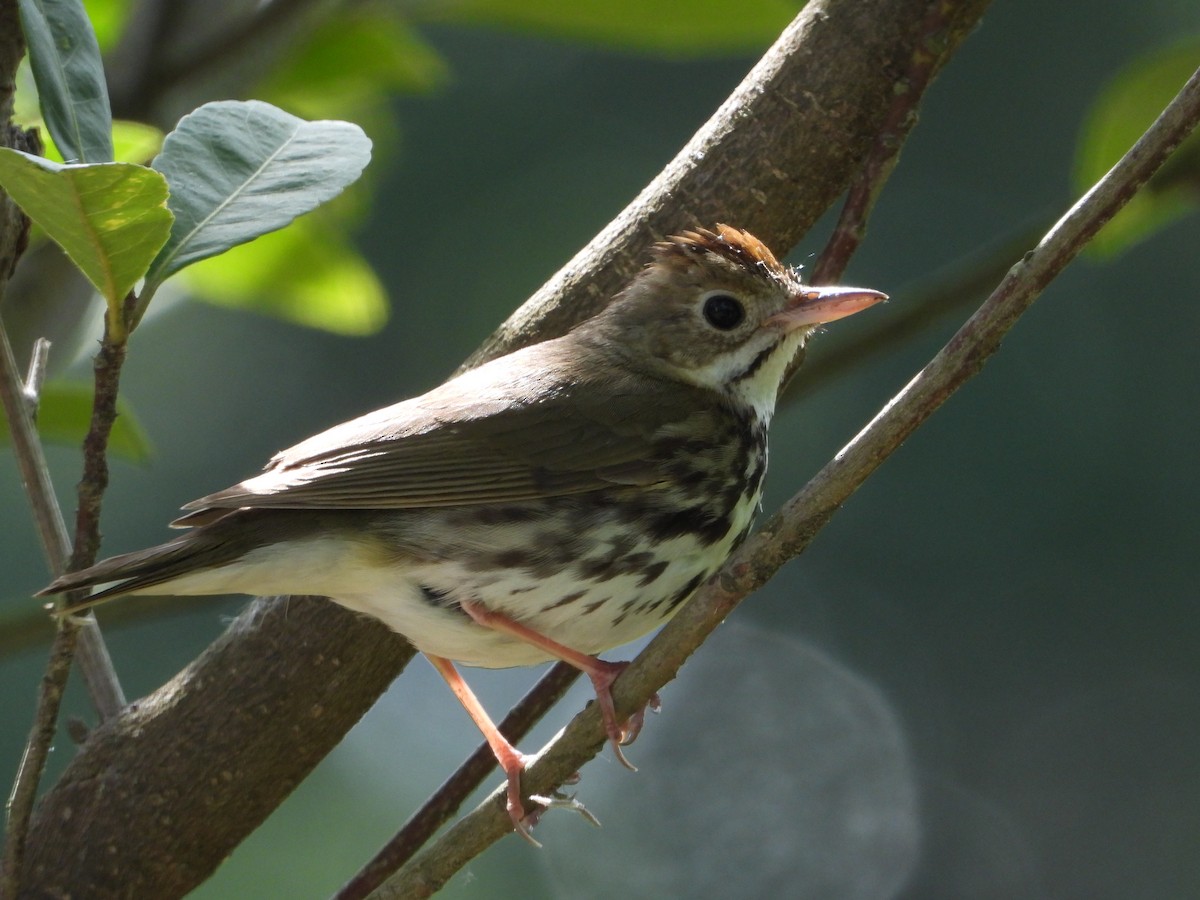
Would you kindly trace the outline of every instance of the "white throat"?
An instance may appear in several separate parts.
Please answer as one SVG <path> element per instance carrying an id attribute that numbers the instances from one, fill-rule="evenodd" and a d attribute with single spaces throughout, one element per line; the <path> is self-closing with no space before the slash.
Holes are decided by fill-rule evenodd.
<path id="1" fill-rule="evenodd" d="M 759 422 L 768 423 L 774 412 L 781 382 L 789 365 L 813 329 L 800 328 L 789 333 L 777 342 L 763 340 L 761 344 L 744 346 L 736 353 L 723 354 L 689 373 L 694 383 L 728 395 L 736 404 L 751 409 Z M 764 338 L 773 337 L 765 334 Z"/>

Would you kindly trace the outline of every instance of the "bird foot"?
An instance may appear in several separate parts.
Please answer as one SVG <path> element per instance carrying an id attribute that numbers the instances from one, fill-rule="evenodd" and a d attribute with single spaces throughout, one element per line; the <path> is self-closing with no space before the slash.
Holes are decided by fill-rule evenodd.
<path id="1" fill-rule="evenodd" d="M 517 834 L 534 847 L 541 848 L 542 844 L 532 836 L 531 829 L 537 825 L 545 812 L 550 809 L 562 808 L 577 812 L 595 826 L 600 827 L 600 821 L 577 799 L 575 794 L 569 794 L 557 789 L 546 795 L 531 794 L 528 799 L 538 807 L 527 813 L 521 800 L 520 783 L 520 774 L 520 770 L 508 774 L 506 809 Z M 568 782 L 574 784 L 581 779 L 577 772 Z M 524 757 L 524 763 L 532 761 L 532 757 Z"/>
<path id="2" fill-rule="evenodd" d="M 656 692 L 645 705 L 622 722 L 618 721 L 611 692 L 611 685 L 630 663 L 624 661 L 612 662 L 594 658 L 591 666 L 585 670 L 594 688 L 608 738 L 616 759 L 630 771 L 637 771 L 636 767 L 629 762 L 621 748 L 633 743 L 642 729 L 646 710 L 658 713 L 661 708 L 661 699 Z"/>
<path id="3" fill-rule="evenodd" d="M 538 809 L 526 813 L 521 795 L 520 777 L 527 765 L 533 761 L 533 757 L 518 753 L 499 761 L 506 776 L 506 810 L 517 834 L 532 845 L 539 848 L 543 846 L 532 836 L 530 828 L 536 826 L 542 810 Z M 541 802 L 536 798 L 530 797 L 535 802 Z"/>

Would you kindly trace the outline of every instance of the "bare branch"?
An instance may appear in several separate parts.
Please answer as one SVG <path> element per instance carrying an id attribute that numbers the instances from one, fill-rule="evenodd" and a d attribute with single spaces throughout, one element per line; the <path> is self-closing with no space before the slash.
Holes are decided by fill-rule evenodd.
<path id="1" fill-rule="evenodd" d="M 458 810 L 465 801 L 498 766 L 495 755 L 484 741 L 455 772 L 416 812 L 363 869 L 338 892 L 335 900 L 362 900 L 378 887 L 386 877 L 406 863 Z M 513 743 L 519 742 L 582 673 L 565 663 L 560 662 L 554 665 L 526 696 L 515 706 L 498 726 L 501 733 Z"/>
<path id="2" fill-rule="evenodd" d="M 200 45 L 181 48 L 171 39 L 178 36 L 188 12 L 182 0 L 148 0 L 138 12 L 115 57 L 117 63 L 111 94 L 114 114 L 126 117 L 151 117 L 165 95 L 184 83 L 214 71 L 245 54 L 265 37 L 276 33 L 309 13 L 316 4 L 315 0 L 268 0 L 259 4 L 253 12 L 231 23 L 217 33 L 207 36 Z M 203 10 L 203 4 L 196 4 L 194 10 Z"/>
<path id="3" fill-rule="evenodd" d="M 645 190 L 486 341 L 461 368 L 467 368 L 526 344 L 561 334 L 598 311 L 633 275 L 648 245 L 668 234 L 729 219 L 780 252 L 790 249 L 846 188 L 868 155 L 878 150 L 878 133 L 897 116 L 896 90 L 911 79 L 912 58 L 929 50 L 928 9 L 939 9 L 938 53 L 926 79 L 944 63 L 984 12 L 989 0 L 859 2 L 810 2 L 716 113 Z"/>
<path id="4" fill-rule="evenodd" d="M 917 111 L 925 92 L 946 59 L 943 44 L 955 27 L 954 4 L 933 3 L 921 23 L 905 77 L 896 83 L 894 100 L 871 153 L 851 188 L 832 235 L 813 268 L 811 283 L 818 285 L 832 284 L 840 278 L 849 259 L 865 237 L 867 220 L 878 196 L 897 160 L 905 139 L 917 121 Z"/>
<path id="5" fill-rule="evenodd" d="M 21 867 L 28 826 L 41 777 L 55 734 L 60 705 L 77 647 L 81 656 L 81 667 L 91 699 L 101 719 L 112 717 L 125 705 L 124 697 L 94 616 L 84 616 L 76 622 L 60 621 L 46 670 L 41 681 L 34 721 L 9 800 L 4 856 L 4 880 L 7 893 L 13 893 Z M 0 323 L 0 396 L 9 424 L 13 447 L 51 573 L 59 573 L 70 551 L 66 527 L 53 490 L 49 470 L 32 421 L 37 383 L 44 368 L 45 352 L 35 353 L 31 367 L 31 384 L 22 383 L 5 329 Z M 98 516 L 98 495 L 95 511 Z"/>
<path id="6" fill-rule="evenodd" d="M 823 346 L 818 358 L 805 361 L 802 377 L 790 381 L 780 403 L 788 404 L 821 390 L 823 385 L 837 380 L 845 371 L 868 364 L 868 360 L 891 350 L 917 335 L 928 333 L 934 324 L 964 315 L 982 301 L 1011 266 L 1012 261 L 1038 240 L 1053 221 L 1047 215 L 1039 217 L 945 265 L 914 283 L 889 292 L 895 306 L 886 317 L 870 317 L 833 347 Z"/>
<path id="7" fill-rule="evenodd" d="M 86 884 L 92 896 L 109 897 L 153 889 L 157 896 L 176 896 L 196 886 L 268 814 L 364 711 L 413 651 L 377 624 L 349 614 L 332 604 L 303 603 L 304 616 L 280 614 L 277 604 L 256 601 L 220 640 L 171 683 L 115 720 L 98 727 L 34 813 L 27 867 L 28 884 L 47 894 Z M 887 116 L 896 79 L 906 70 L 929 0 L 813 0 L 726 103 L 645 192 L 541 291 L 474 357 L 475 361 L 538 338 L 556 335 L 595 311 L 635 269 L 651 237 L 698 223 L 725 219 L 750 229 L 779 250 L 790 247 L 845 187 Z M 986 0 L 957 2 L 945 52 L 950 53 L 987 7 Z M 247 695 L 270 714 L 241 715 Z M 149 797 L 172 798 L 170 817 L 147 801 Z M 337 685 L 329 677 L 329 659 L 339 662 Z M 310 706 L 322 709 L 315 719 L 305 712 Z"/>
<path id="8" fill-rule="evenodd" d="M 29 391 L 22 379 L 5 329 L 0 322 L 0 398 L 9 423 L 14 455 L 30 502 L 35 524 L 50 573 L 59 573 L 69 551 L 69 540 L 66 527 L 55 497 L 48 467 L 32 421 L 34 411 Z"/>
<path id="9" fill-rule="evenodd" d="M 1200 121 L 1200 73 L 1198 69 L 1171 103 L 1123 159 L 1055 224 L 1038 245 L 1015 265 L 978 310 L 918 374 L 841 452 L 755 534 L 647 646 L 613 686 L 618 711 L 626 714 L 638 708 L 676 674 L 688 657 L 746 596 L 766 582 L 784 563 L 797 556 L 869 475 L 953 393 L 979 371 L 1020 316 L 1098 231 L 1137 192 Z M 499 791 L 422 852 L 373 895 L 376 899 L 428 897 L 471 859 L 512 830 Z M 604 742 L 603 728 L 596 710 L 590 707 L 577 716 L 526 772 L 525 781 L 532 792 L 544 792 L 590 759 Z"/>
<path id="10" fill-rule="evenodd" d="M 29 824 L 40 780 L 55 734 L 58 711 L 76 646 L 82 635 L 86 656 L 85 678 L 93 703 L 100 715 L 113 715 L 125 702 L 94 618 L 85 622 L 58 628 L 47 669 L 41 682 L 35 719 L 8 802 L 0 892 L 4 897 L 14 894 L 19 884 L 28 837 Z M 51 572 L 59 572 L 68 550 L 66 531 L 33 422 L 47 349 L 44 343 L 37 346 L 30 364 L 29 382 L 23 382 L 5 329 L 0 322 L 0 398 L 9 426 L 13 449 Z M 29 152 L 41 153 L 41 143 L 35 131 L 27 132 L 10 124 L 15 74 L 25 48 L 16 4 L 7 0 L 0 4 L 0 144 Z M 29 222 L 8 196 L 0 194 L 0 298 L 28 242 Z"/>

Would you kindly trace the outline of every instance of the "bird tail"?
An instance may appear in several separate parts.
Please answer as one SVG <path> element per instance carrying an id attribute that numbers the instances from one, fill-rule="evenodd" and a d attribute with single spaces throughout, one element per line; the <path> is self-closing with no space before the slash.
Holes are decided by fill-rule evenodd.
<path id="1" fill-rule="evenodd" d="M 218 567 L 239 558 L 244 551 L 231 548 L 228 543 L 211 541 L 199 529 L 156 547 L 112 557 L 82 570 L 63 574 L 36 595 L 40 597 L 75 591 L 116 582 L 88 596 L 69 600 L 60 611 L 61 615 L 76 613 L 108 600 L 131 593 L 145 593 L 149 588 L 167 583 L 182 575 L 202 569 Z"/>

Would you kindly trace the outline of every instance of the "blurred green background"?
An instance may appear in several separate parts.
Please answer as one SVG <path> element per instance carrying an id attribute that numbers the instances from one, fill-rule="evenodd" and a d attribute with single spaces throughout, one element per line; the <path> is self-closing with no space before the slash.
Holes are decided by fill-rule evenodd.
<path id="1" fill-rule="evenodd" d="M 585 769 L 579 795 L 606 826 L 600 831 L 565 813 L 548 814 L 537 832 L 543 851 L 506 839 L 447 887 L 445 897 L 1101 897 L 1200 897 L 1200 589 L 1197 342 L 1200 337 L 1200 218 L 1184 218 L 1114 259 L 1082 258 L 1053 284 L 987 367 L 873 476 L 802 557 L 742 607 L 663 695 L 664 709 L 631 750 L 636 775 L 603 756 Z M 397 128 L 370 172 L 375 201 L 355 241 L 382 277 L 392 308 L 386 327 L 369 337 L 340 336 L 201 303 L 177 303 L 147 322 L 133 342 L 123 388 L 156 448 L 146 467 L 116 462 L 105 508 L 105 549 L 113 553 L 159 542 L 180 503 L 253 474 L 274 451 L 330 424 L 433 386 L 649 181 L 739 82 L 762 50 L 674 55 L 537 35 L 525 26 L 479 28 L 446 22 L 419 28 L 449 73 L 432 92 L 395 98 Z M 936 84 L 845 281 L 888 291 L 893 301 L 870 316 L 899 316 L 947 265 L 1068 205 L 1078 133 L 1103 86 L 1134 60 L 1200 30 L 1191 0 L 1093 5 L 1000 0 Z M 473 727 L 427 664 L 418 659 L 342 745 L 196 897 L 324 897 L 349 877 L 478 742 Z M 766 510 L 775 509 L 901 387 L 962 321 L 947 315 L 786 408 L 774 425 Z M 158 687 L 215 637 L 244 600 L 157 603 L 155 613 L 108 626 L 107 638 L 130 697 Z M 10 455 L 0 455 L 1 623 L 23 621 L 46 574 Z M 0 657 L 0 772 L 16 770 L 51 632 Z M 537 678 L 533 670 L 467 673 L 486 704 L 498 715 Z M 523 745 L 532 751 L 588 699 L 579 687 Z M 64 503 L 78 475 L 77 451 L 59 446 L 49 451 Z M 817 339 L 809 356 L 814 366 L 865 325 L 856 317 Z M 814 231 L 790 260 L 802 264 L 822 247 Z M 86 700 L 74 689 L 67 712 L 87 719 Z"/>

